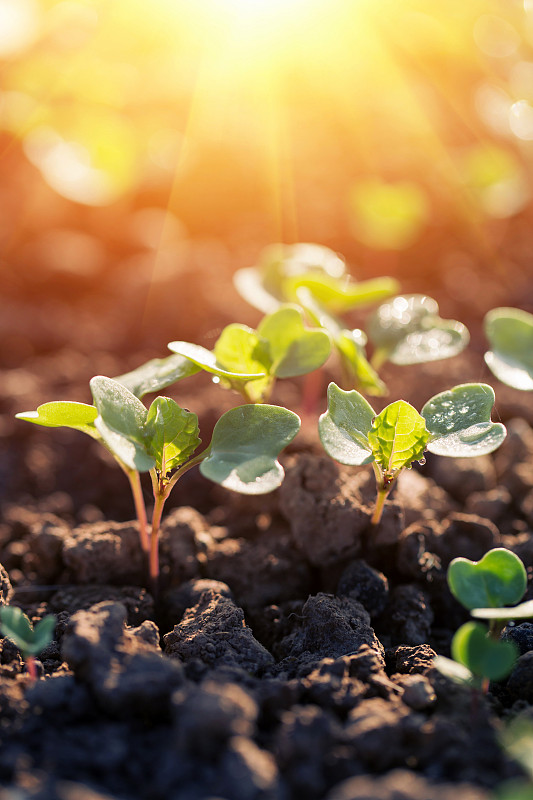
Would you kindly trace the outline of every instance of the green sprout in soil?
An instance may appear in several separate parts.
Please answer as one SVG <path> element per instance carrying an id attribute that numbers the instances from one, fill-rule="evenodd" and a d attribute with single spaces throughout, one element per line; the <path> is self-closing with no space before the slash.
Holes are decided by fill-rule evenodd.
<path id="1" fill-rule="evenodd" d="M 426 403 L 420 414 L 407 402 L 400 400 L 389 405 L 378 415 L 363 396 L 355 390 L 345 392 L 332 382 L 328 388 L 328 410 L 319 418 L 319 435 L 326 453 L 342 464 L 358 466 L 373 464 L 377 486 L 377 498 L 371 524 L 377 524 L 381 518 L 385 501 L 403 469 L 410 468 L 413 462 L 425 463 L 424 450 L 440 455 L 455 457 L 472 457 L 492 452 L 501 444 L 507 433 L 502 423 L 493 423 L 490 418 L 495 393 L 490 386 L 483 384 L 462 384 L 435 396 Z"/>
<path id="2" fill-rule="evenodd" d="M 435 664 L 440 671 L 457 681 L 468 683 L 487 692 L 490 680 L 501 680 L 509 675 L 518 656 L 517 649 L 513 642 L 500 640 L 502 629 L 509 620 L 533 618 L 533 601 L 519 602 L 523 596 L 527 585 L 527 572 L 519 556 L 504 548 L 491 549 L 478 563 L 462 557 L 453 559 L 446 574 L 451 594 L 476 618 L 490 621 L 488 627 L 483 623 L 470 621 L 461 626 L 453 637 L 451 648 L 453 661 L 439 656 Z"/>
<path id="3" fill-rule="evenodd" d="M 194 455 L 200 443 L 197 415 L 180 407 L 172 398 L 158 396 L 148 408 L 128 389 L 118 381 L 102 376 L 95 376 L 90 383 L 95 406 L 69 402 L 53 402 L 42 405 L 35 411 L 16 414 L 18 418 L 49 427 L 70 427 L 87 433 L 97 440 L 111 453 L 130 481 L 139 526 L 141 546 L 149 555 L 149 571 L 151 584 L 155 591 L 159 572 L 158 539 L 164 505 L 177 481 L 194 466 L 198 465 L 202 474 L 210 480 L 237 492 L 254 495 L 270 492 L 281 484 L 285 473 L 276 458 L 282 449 L 292 441 L 301 426 L 298 416 L 285 408 L 267 405 L 247 405 L 232 409 L 221 416 L 214 428 L 210 444 L 201 453 Z M 139 474 L 144 472 L 150 473 L 154 498 L 152 518 L 149 527 Z"/>
<path id="4" fill-rule="evenodd" d="M 20 650 L 26 663 L 28 673 L 32 681 L 36 681 L 37 675 L 35 659 L 52 641 L 57 618 L 53 615 L 48 615 L 39 622 L 34 627 L 28 617 L 17 606 L 1 606 L 0 611 L 0 629 L 3 635 L 11 639 Z"/>
<path id="5" fill-rule="evenodd" d="M 298 307 L 286 305 L 264 317 L 256 330 L 240 324 L 231 324 L 223 330 L 212 352 L 198 345 L 185 342 L 171 342 L 168 347 L 180 356 L 186 358 L 198 369 L 202 369 L 212 374 L 224 385 L 239 392 L 247 403 L 263 403 L 270 397 L 276 379 L 294 377 L 307 374 L 323 365 L 329 356 L 331 347 L 328 334 L 322 329 L 305 329 L 302 312 Z"/>
<path id="6" fill-rule="evenodd" d="M 502 382 L 516 389 L 524 391 L 533 391 L 533 315 L 520 309 L 514 308 L 495 308 L 487 314 L 484 321 L 485 332 L 491 348 L 485 355 L 485 361 L 495 376 Z"/>

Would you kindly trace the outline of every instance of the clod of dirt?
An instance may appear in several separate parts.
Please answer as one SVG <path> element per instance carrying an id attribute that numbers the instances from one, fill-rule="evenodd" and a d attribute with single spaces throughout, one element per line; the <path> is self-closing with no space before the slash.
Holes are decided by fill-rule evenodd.
<path id="1" fill-rule="evenodd" d="M 339 598 L 319 592 L 316 596 L 310 596 L 302 608 L 301 617 L 294 620 L 295 629 L 279 643 L 279 650 L 287 657 L 283 665 L 286 669 L 294 659 L 299 659 L 301 665 L 313 662 L 326 657 L 336 658 L 356 652 L 364 645 L 368 645 L 378 656 L 384 665 L 384 651 L 373 630 L 370 626 L 370 616 L 361 603 L 348 597 Z"/>
<path id="2" fill-rule="evenodd" d="M 171 629 L 180 622 L 186 610 L 196 605 L 205 591 L 211 590 L 232 600 L 234 599 L 233 594 L 228 585 L 220 581 L 212 580 L 206 578 L 187 581 L 179 586 L 168 590 L 161 599 L 160 606 L 160 615 L 164 621 L 163 630 L 167 631 Z"/>
<path id="3" fill-rule="evenodd" d="M 182 658 L 186 662 L 195 659 L 210 667 L 218 666 L 239 667 L 254 674 L 263 670 L 275 661 L 272 656 L 254 637 L 250 628 L 246 626 L 243 611 L 230 598 L 209 589 L 202 594 L 197 604 L 186 611 L 181 622 L 176 625 L 172 631 L 164 636 L 165 652 L 169 656 Z"/>
<path id="4" fill-rule="evenodd" d="M 165 658 L 160 654 L 157 629 L 154 623 L 147 621 L 136 629 L 125 628 L 126 608 L 118 603 L 100 603 L 87 611 L 78 611 L 72 617 L 62 639 L 62 654 L 78 679 L 86 683 L 98 703 L 105 712 L 125 716 L 167 717 L 172 692 L 184 682 L 184 672 L 180 664 Z"/>
<path id="5" fill-rule="evenodd" d="M 106 521 L 83 525 L 73 529 L 63 545 L 63 559 L 72 582 L 87 583 L 133 584 L 140 585 L 144 583 L 146 569 L 145 556 L 140 547 L 138 527 L 136 522 L 119 523 Z"/>
<path id="6" fill-rule="evenodd" d="M 418 645 L 428 641 L 433 619 L 433 612 L 427 594 L 416 585 L 402 585 L 396 587 L 391 594 L 389 602 L 388 610 L 384 615 L 392 622 L 391 629 L 392 644 Z"/>
<path id="7" fill-rule="evenodd" d="M 106 601 L 119 602 L 123 604 L 127 612 L 127 624 L 131 626 L 138 626 L 145 620 L 154 618 L 154 601 L 151 595 L 143 588 L 132 586 L 125 586 L 119 587 L 107 585 L 91 584 L 85 586 L 67 585 L 55 592 L 49 601 L 49 610 L 53 613 L 57 613 L 67 608 L 71 614 L 79 610 L 86 610 L 99 603 Z"/>
<path id="8" fill-rule="evenodd" d="M 370 524 L 371 508 L 365 503 L 359 486 L 367 481 L 367 474 L 349 475 L 340 472 L 338 466 L 329 458 L 302 453 L 287 466 L 285 479 L 280 489 L 280 510 L 290 523 L 294 543 L 313 565 L 325 566 L 347 558 L 352 558 L 358 554 L 361 548 L 361 539 Z"/>
<path id="9" fill-rule="evenodd" d="M 204 517 L 196 510 L 188 506 L 183 506 L 173 510 L 162 522 L 160 537 L 160 564 L 162 581 L 172 586 L 176 586 L 199 575 L 198 554 L 206 550 L 212 541 L 209 526 Z"/>
<path id="10" fill-rule="evenodd" d="M 231 737 L 236 736 L 250 737 L 254 735 L 259 710 L 256 702 L 250 693 L 240 686 L 231 682 L 223 682 L 207 679 L 200 686 L 190 685 L 176 691 L 172 698 L 173 727 L 176 733 L 178 746 L 185 749 L 190 755 L 211 758 L 218 756 Z"/>
<path id="11" fill-rule="evenodd" d="M 300 597 L 305 597 L 311 592 L 311 571 L 308 564 L 297 553 L 287 530 L 276 531 L 272 530 L 258 540 L 238 539 L 229 538 L 212 544 L 208 551 L 205 571 L 207 576 L 231 586 L 238 603 L 247 608 L 255 608 Z"/>
<path id="12" fill-rule="evenodd" d="M 458 800 L 489 800 L 490 795 L 478 788 L 468 784 L 437 784 L 427 780 L 422 776 L 403 769 L 397 769 L 383 777 L 371 777 L 361 776 L 350 778 L 334 787 L 327 796 L 325 800 Z"/>
<path id="13" fill-rule="evenodd" d="M 417 674 L 423 674 L 429 669 L 433 668 L 433 662 L 437 654 L 426 643 L 418 646 L 412 647 L 401 645 L 387 652 L 387 659 L 390 655 L 393 660 L 394 670 L 400 673 L 408 675 Z"/>
<path id="14" fill-rule="evenodd" d="M 525 622 L 518 625 L 512 626 L 507 626 L 503 632 L 502 639 L 514 642 L 518 649 L 521 655 L 529 651 L 533 650 L 533 623 Z"/>
<path id="15" fill-rule="evenodd" d="M 8 573 L 6 569 L 0 563 L 0 606 L 4 605 L 8 605 L 11 601 L 13 595 L 13 591 Z"/>
<path id="16" fill-rule="evenodd" d="M 476 492 L 469 496 L 466 501 L 466 509 L 468 512 L 490 520 L 496 523 L 501 519 L 509 508 L 512 502 L 512 497 L 509 491 L 505 487 L 501 485 L 486 492 Z"/>
<path id="17" fill-rule="evenodd" d="M 533 704 L 533 651 L 530 650 L 519 657 L 507 681 L 505 692 L 506 699 L 511 703 L 519 700 L 526 703 Z"/>
<path id="18" fill-rule="evenodd" d="M 496 486 L 497 479 L 495 467 L 491 456 L 485 455 L 472 458 L 437 458 L 428 460 L 428 466 L 431 478 L 455 499 L 464 503 L 470 495 L 476 492 L 488 491 Z"/>
<path id="19" fill-rule="evenodd" d="M 354 600 L 358 600 L 365 608 L 372 618 L 379 615 L 384 609 L 387 603 L 389 591 L 388 582 L 384 574 L 370 566 L 363 560 L 358 559 L 350 563 L 344 570 L 338 582 L 337 592 L 338 596 L 347 596 Z"/>
<path id="20" fill-rule="evenodd" d="M 437 485 L 434 481 L 416 470 L 403 470 L 398 479 L 395 498 L 403 508 L 406 527 L 419 519 L 435 518 L 440 519 L 457 507 L 450 496 L 442 487 Z"/>
<path id="21" fill-rule="evenodd" d="M 436 694 L 431 684 L 427 678 L 422 675 L 412 674 L 410 675 L 401 675 L 393 676 L 394 681 L 403 691 L 401 698 L 404 704 L 416 711 L 426 710 L 434 705 L 436 700 Z"/>
<path id="22" fill-rule="evenodd" d="M 442 523 L 432 520 L 412 524 L 401 534 L 397 556 L 397 565 L 400 572 L 409 577 L 430 582 L 438 578 L 444 580 L 447 567 L 453 558 L 461 556 L 478 561 L 489 549 L 499 546 L 501 539 L 497 526 L 489 520 L 481 518 L 473 514 L 465 514 L 453 512 Z"/>

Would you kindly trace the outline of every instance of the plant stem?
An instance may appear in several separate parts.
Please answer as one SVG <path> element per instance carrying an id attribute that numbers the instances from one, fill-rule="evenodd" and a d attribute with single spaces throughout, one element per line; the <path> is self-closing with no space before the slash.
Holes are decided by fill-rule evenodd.
<path id="1" fill-rule="evenodd" d="M 157 588 L 159 573 L 159 533 L 162 514 L 165 502 L 168 496 L 164 488 L 160 486 L 157 493 L 155 493 L 155 500 L 152 518 L 150 542 L 149 572 L 151 587 L 154 594 L 157 594 Z"/>
<path id="2" fill-rule="evenodd" d="M 385 501 L 389 492 L 389 488 L 379 488 L 378 491 L 374 511 L 371 520 L 371 525 L 377 525 L 381 520 Z"/>
<path id="3" fill-rule="evenodd" d="M 28 655 L 26 659 L 26 666 L 27 672 L 33 684 L 37 679 L 37 672 L 36 668 L 35 659 L 33 655 Z"/>
<path id="4" fill-rule="evenodd" d="M 140 475 L 138 471 L 126 469 L 126 474 L 129 480 L 134 501 L 136 514 L 139 525 L 139 533 L 141 546 L 144 552 L 148 553 L 149 549 L 149 545 L 148 526 L 146 509 L 143 496 Z"/>
<path id="5" fill-rule="evenodd" d="M 306 374 L 304 379 L 303 400 L 302 409 L 304 415 L 311 416 L 316 414 L 323 384 L 323 372 L 320 368 Z"/>

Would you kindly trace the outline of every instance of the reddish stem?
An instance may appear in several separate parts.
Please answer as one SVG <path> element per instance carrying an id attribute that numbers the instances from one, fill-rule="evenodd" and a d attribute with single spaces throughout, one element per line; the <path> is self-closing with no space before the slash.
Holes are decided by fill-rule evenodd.
<path id="1" fill-rule="evenodd" d="M 26 670 L 33 684 L 37 679 L 37 672 L 35 660 L 34 656 L 28 655 L 26 659 Z"/>

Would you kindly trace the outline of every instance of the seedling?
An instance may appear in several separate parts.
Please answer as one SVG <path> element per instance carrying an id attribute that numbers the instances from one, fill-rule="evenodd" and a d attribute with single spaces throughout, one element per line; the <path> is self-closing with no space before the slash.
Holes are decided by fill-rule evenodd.
<path id="1" fill-rule="evenodd" d="M 488 628 L 481 623 L 471 621 L 460 627 L 454 636 L 451 649 L 454 663 L 439 656 L 436 665 L 444 674 L 456 679 L 462 668 L 466 670 L 462 678 L 471 683 L 480 685 L 486 693 L 490 680 L 500 680 L 506 677 L 512 669 L 518 654 L 514 643 L 500 640 L 501 632 L 507 620 L 533 618 L 533 601 L 519 603 L 526 589 L 527 575 L 524 565 L 520 558 L 506 548 L 496 548 L 489 551 L 478 563 L 462 557 L 455 559 L 450 563 L 447 574 L 448 585 L 454 597 L 477 619 L 489 620 Z"/>
<path id="2" fill-rule="evenodd" d="M 385 501 L 402 470 L 411 466 L 413 462 L 425 463 L 424 453 L 426 449 L 434 454 L 455 457 L 469 457 L 489 453 L 496 449 L 505 438 L 506 430 L 502 424 L 491 422 L 490 417 L 495 395 L 490 386 L 483 384 L 463 384 L 436 395 L 425 404 L 420 415 L 407 401 L 399 400 L 389 405 L 378 415 L 361 394 L 354 390 L 345 392 L 332 382 L 328 388 L 328 410 L 319 418 L 319 433 L 321 441 L 328 455 L 343 464 L 358 466 L 372 463 L 377 481 L 377 498 L 372 520 L 373 525 L 380 521 Z"/>
<path id="3" fill-rule="evenodd" d="M 369 320 L 367 331 L 374 348 L 371 361 L 373 368 L 377 370 L 387 361 L 399 365 L 407 365 L 445 359 L 455 356 L 467 346 L 469 339 L 468 330 L 463 324 L 455 320 L 445 320 L 440 317 L 438 303 L 433 299 L 424 295 L 400 295 L 380 305 Z"/>
<path id="4" fill-rule="evenodd" d="M 311 292 L 314 299 L 325 310 L 332 314 L 342 313 L 358 307 L 374 304 L 398 291 L 399 284 L 394 278 L 384 277 L 361 282 L 353 281 L 347 271 L 344 259 L 329 248 L 315 244 L 302 243 L 293 245 L 272 245 L 264 250 L 257 266 L 238 270 L 234 276 L 234 283 L 241 296 L 254 307 L 267 314 L 277 310 L 282 304 L 299 302 L 299 290 L 304 288 Z"/>
<path id="5" fill-rule="evenodd" d="M 65 426 L 84 431 L 99 441 L 109 450 L 130 479 L 141 530 L 141 545 L 149 552 L 150 578 L 155 591 L 159 571 L 158 541 L 161 518 L 166 500 L 179 478 L 198 463 L 202 474 L 225 487 L 246 494 L 262 494 L 271 491 L 281 484 L 285 473 L 277 460 L 280 451 L 293 440 L 301 425 L 297 415 L 281 407 L 266 405 L 250 405 L 234 408 L 224 414 L 216 423 L 210 444 L 201 453 L 194 455 L 200 442 L 197 416 L 181 407 L 171 398 L 157 396 L 148 410 L 137 397 L 118 381 L 102 376 L 95 376 L 90 383 L 95 405 L 58 402 L 45 404 L 35 411 L 18 414 L 17 417 L 46 426 Z M 150 472 L 154 497 L 154 505 L 149 538 L 139 473 Z"/>
<path id="6" fill-rule="evenodd" d="M 328 358 L 331 347 L 329 337 L 324 330 L 305 328 L 301 310 L 294 306 L 282 306 L 276 311 L 264 317 L 256 330 L 240 324 L 231 324 L 225 328 L 211 351 L 197 345 L 184 342 L 170 342 L 169 348 L 196 366 L 212 374 L 223 384 L 239 392 L 247 403 L 263 403 L 270 397 L 276 378 L 288 378 L 306 374 L 320 367 Z"/>
<path id="7" fill-rule="evenodd" d="M 487 314 L 484 321 L 485 332 L 491 348 L 485 355 L 485 360 L 490 369 L 497 378 L 505 384 L 522 391 L 533 391 L 533 315 L 517 308 L 495 308 Z"/>
<path id="8" fill-rule="evenodd" d="M 33 627 L 28 617 L 17 606 L 1 606 L 0 611 L 0 628 L 4 636 L 12 640 L 22 653 L 29 674 L 32 681 L 36 681 L 37 675 L 35 661 L 35 656 L 39 655 L 52 641 L 57 618 L 53 614 L 45 617 Z"/>

